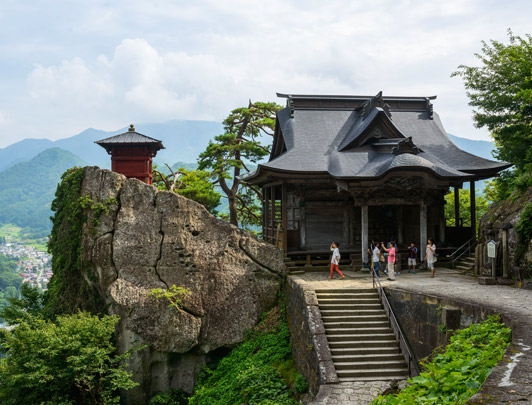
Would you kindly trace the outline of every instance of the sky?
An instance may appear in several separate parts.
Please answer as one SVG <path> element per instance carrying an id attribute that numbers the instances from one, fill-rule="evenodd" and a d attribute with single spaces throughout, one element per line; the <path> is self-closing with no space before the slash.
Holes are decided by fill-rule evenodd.
<path id="1" fill-rule="evenodd" d="M 474 53 L 480 51 L 482 40 L 507 41 L 507 29 L 511 28 L 516 36 L 532 32 L 532 1 L 457 0 L 429 1 L 374 0 L 370 2 L 355 0 L 260 1 L 228 0 L 221 1 L 135 0 L 0 0 L 0 148 L 26 138 L 58 139 L 74 135 L 88 128 L 115 130 L 134 122 L 160 122 L 173 119 L 222 120 L 234 108 L 247 104 L 249 100 L 285 102 L 276 98 L 276 92 L 298 94 L 342 94 L 373 95 L 382 90 L 384 95 L 437 96 L 434 105 L 449 133 L 466 138 L 489 140 L 488 131 L 474 127 L 471 108 L 460 77 L 450 77 L 460 64 L 476 65 Z"/>

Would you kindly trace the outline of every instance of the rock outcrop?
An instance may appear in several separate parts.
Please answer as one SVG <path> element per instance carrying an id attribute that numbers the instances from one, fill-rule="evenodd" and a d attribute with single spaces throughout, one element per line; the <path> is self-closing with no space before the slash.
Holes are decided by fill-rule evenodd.
<path id="1" fill-rule="evenodd" d="M 527 269 L 532 268 L 532 240 L 527 244 L 523 245 L 515 228 L 520 219 L 521 215 L 528 203 L 532 201 L 532 187 L 528 191 L 515 198 L 511 197 L 503 202 L 493 204 L 485 215 L 481 218 L 479 226 L 479 241 L 483 247 L 482 252 L 482 263 L 485 263 L 484 273 L 490 273 L 488 262 L 487 253 L 484 244 L 493 239 L 497 244 L 497 262 L 498 274 L 502 273 L 503 261 L 503 236 L 506 232 L 508 250 L 507 254 L 508 260 L 508 277 L 523 281 L 523 287 L 526 282 L 526 275 Z"/>
<path id="2" fill-rule="evenodd" d="M 125 399 L 129 403 L 146 403 L 152 394 L 174 388 L 191 392 L 198 372 L 217 349 L 230 347 L 242 340 L 246 330 L 253 327 L 263 312 L 273 305 L 281 285 L 284 268 L 281 251 L 250 234 L 215 218 L 200 205 L 177 194 L 158 190 L 135 179 L 126 179 L 123 175 L 93 167 L 86 167 L 81 194 L 107 208 L 102 210 L 89 210 L 82 237 L 82 270 L 85 281 L 98 291 L 107 306 L 109 313 L 120 315 L 118 338 L 121 353 L 142 344 L 148 347 L 134 353 L 129 366 L 140 386 L 128 392 Z M 174 285 L 188 289 L 191 293 L 183 298 L 181 310 L 168 305 L 168 301 L 147 296 L 150 290 L 156 288 L 166 289 Z"/>

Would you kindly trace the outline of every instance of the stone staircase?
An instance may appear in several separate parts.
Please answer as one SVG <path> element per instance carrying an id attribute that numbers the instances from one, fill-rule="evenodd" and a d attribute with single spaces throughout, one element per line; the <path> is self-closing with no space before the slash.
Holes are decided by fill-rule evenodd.
<path id="1" fill-rule="evenodd" d="M 464 257 L 459 260 L 455 263 L 455 269 L 460 271 L 461 273 L 465 274 L 472 273 L 474 272 L 475 260 L 475 254 L 473 253 L 472 255 Z"/>
<path id="2" fill-rule="evenodd" d="M 340 381 L 370 381 L 403 380 L 408 378 L 408 368 L 392 330 L 376 289 L 322 289 L 316 290 L 321 316 L 324 324 L 333 362 Z"/>

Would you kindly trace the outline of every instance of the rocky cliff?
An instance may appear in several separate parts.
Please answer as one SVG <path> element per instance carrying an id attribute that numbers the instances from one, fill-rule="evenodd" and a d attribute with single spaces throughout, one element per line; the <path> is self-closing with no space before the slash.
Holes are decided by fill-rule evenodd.
<path id="1" fill-rule="evenodd" d="M 499 276 L 503 274 L 504 245 L 503 241 L 504 235 L 506 232 L 507 258 L 507 276 L 521 282 L 524 287 L 532 274 L 532 240 L 523 242 L 515 229 L 528 203 L 532 202 L 532 187 L 526 192 L 517 197 L 511 197 L 505 201 L 493 204 L 485 215 L 481 218 L 479 226 L 479 241 L 482 247 L 482 258 L 481 262 L 484 263 L 483 274 L 490 274 L 486 248 L 485 243 L 491 240 L 497 241 L 497 273 Z"/>
<path id="2" fill-rule="evenodd" d="M 129 366 L 140 386 L 126 394 L 125 401 L 129 403 L 146 403 L 152 394 L 174 388 L 191 392 L 198 372 L 218 349 L 229 347 L 241 341 L 246 330 L 254 326 L 262 313 L 274 305 L 283 277 L 283 258 L 279 250 L 248 233 L 215 218 L 200 205 L 176 194 L 159 190 L 134 179 L 126 179 L 123 175 L 93 167 L 86 167 L 80 195 L 93 203 L 93 209 L 87 209 L 87 222 L 83 225 L 81 271 L 85 281 L 101 296 L 109 313 L 121 315 L 118 333 L 119 349 L 123 352 L 139 345 L 148 345 L 145 349 L 134 353 Z M 150 290 L 156 288 L 166 289 L 174 285 L 188 289 L 191 293 L 183 298 L 181 310 L 168 305 L 168 301 L 147 296 Z"/>

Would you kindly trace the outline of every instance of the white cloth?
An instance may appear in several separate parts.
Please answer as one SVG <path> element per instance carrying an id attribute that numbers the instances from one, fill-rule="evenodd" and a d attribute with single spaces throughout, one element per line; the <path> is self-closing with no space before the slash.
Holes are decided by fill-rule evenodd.
<path id="1" fill-rule="evenodd" d="M 373 250 L 372 255 L 372 261 L 375 262 L 379 262 L 380 252 L 379 248 L 377 247 L 376 246 Z"/>
<path id="2" fill-rule="evenodd" d="M 395 274 L 394 267 L 394 263 L 388 262 L 387 268 L 388 272 L 388 278 L 392 279 L 390 280 L 395 280 Z"/>
<path id="3" fill-rule="evenodd" d="M 416 266 L 416 259 L 414 258 L 408 258 L 408 265 L 411 266 Z"/>
<path id="4" fill-rule="evenodd" d="M 340 253 L 338 248 L 331 248 L 332 253 L 333 252 L 331 260 L 332 265 L 333 264 L 339 264 L 340 258 L 341 258 Z"/>
<path id="5" fill-rule="evenodd" d="M 427 264 L 430 265 L 431 265 L 437 261 L 435 254 L 436 250 L 436 245 L 433 244 L 432 246 L 428 245 L 427 244 L 426 250 L 426 254 Z"/>

